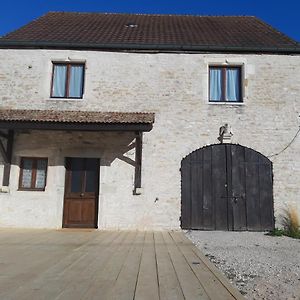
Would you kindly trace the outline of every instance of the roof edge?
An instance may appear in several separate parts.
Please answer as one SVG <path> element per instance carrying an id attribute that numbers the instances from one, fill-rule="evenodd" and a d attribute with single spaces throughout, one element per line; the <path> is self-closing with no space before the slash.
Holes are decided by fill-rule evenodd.
<path id="1" fill-rule="evenodd" d="M 300 45 L 293 47 L 245 47 L 239 46 L 235 47 L 231 46 L 203 45 L 185 45 L 163 44 L 145 44 L 107 43 L 103 44 L 93 43 L 78 43 L 60 42 L 38 41 L 8 41 L 0 39 L 0 49 L 62 49 L 87 50 L 110 51 L 108 50 L 117 51 L 141 51 L 178 52 L 184 52 L 188 51 L 195 52 L 202 52 L 206 51 L 211 52 L 236 52 L 259 53 L 289 54 L 300 54 Z"/>

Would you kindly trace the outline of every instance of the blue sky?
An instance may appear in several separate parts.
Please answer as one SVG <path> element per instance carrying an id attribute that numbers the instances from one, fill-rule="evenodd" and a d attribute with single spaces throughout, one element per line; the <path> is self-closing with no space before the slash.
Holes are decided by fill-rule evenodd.
<path id="1" fill-rule="evenodd" d="M 215 0 L 160 0 L 112 0 L 108 1 L 96 0 L 12 0 L 1 0 L 0 13 L 0 36 L 21 26 L 49 11 L 70 11 L 93 12 L 147 13 L 172 14 L 222 15 L 255 15 L 296 40 L 300 42 L 300 20 L 299 16 L 300 10 L 300 0 L 294 0 Z"/>

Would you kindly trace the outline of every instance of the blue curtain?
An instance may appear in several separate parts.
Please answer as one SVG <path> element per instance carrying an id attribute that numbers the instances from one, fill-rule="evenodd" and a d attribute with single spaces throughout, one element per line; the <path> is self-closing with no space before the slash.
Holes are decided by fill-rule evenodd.
<path id="1" fill-rule="evenodd" d="M 222 79 L 221 74 L 222 76 L 222 71 L 221 69 L 211 68 L 210 71 L 210 100 L 213 101 L 221 101 L 222 93 Z"/>
<path id="2" fill-rule="evenodd" d="M 230 69 L 230 68 L 226 70 L 227 83 L 226 84 L 226 100 L 229 101 L 233 101 L 237 102 L 240 101 L 240 70 L 238 69 Z"/>
<path id="3" fill-rule="evenodd" d="M 83 75 L 83 66 L 79 65 L 80 66 L 73 66 L 75 65 L 71 66 L 70 75 L 69 95 L 69 97 L 74 97 L 78 98 L 82 97 L 82 93 Z"/>
<path id="4" fill-rule="evenodd" d="M 65 97 L 66 91 L 65 92 L 66 84 L 66 78 L 67 66 L 63 65 L 55 65 L 54 68 L 53 85 L 52 96 L 55 97 Z"/>

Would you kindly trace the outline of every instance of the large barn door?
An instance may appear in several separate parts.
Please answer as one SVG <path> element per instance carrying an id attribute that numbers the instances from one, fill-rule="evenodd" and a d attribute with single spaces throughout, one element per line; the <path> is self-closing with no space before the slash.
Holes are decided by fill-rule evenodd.
<path id="1" fill-rule="evenodd" d="M 239 145 L 227 144 L 220 144 L 218 145 L 213 145 L 196 150 L 182 160 L 181 168 L 182 184 L 182 203 L 181 226 L 184 229 L 219 230 L 253 230 L 257 231 L 270 230 L 274 227 L 272 176 L 272 165 L 271 161 L 259 153 L 251 149 Z"/>

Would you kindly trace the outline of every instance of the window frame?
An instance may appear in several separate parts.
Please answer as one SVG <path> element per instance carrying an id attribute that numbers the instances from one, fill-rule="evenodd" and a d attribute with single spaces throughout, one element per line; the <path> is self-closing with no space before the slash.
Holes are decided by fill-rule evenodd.
<path id="1" fill-rule="evenodd" d="M 242 87 L 243 77 L 243 66 L 241 65 L 209 65 L 208 72 L 209 79 L 208 82 L 208 98 L 209 103 L 213 103 L 216 104 L 221 103 L 240 104 L 244 103 L 244 96 Z M 239 97 L 238 101 L 226 100 L 227 73 L 226 72 L 227 69 L 235 69 L 239 70 Z M 210 71 L 212 69 L 220 69 L 222 70 L 221 75 L 221 100 L 211 100 L 210 89 L 211 80 Z"/>
<path id="2" fill-rule="evenodd" d="M 52 68 L 51 83 L 50 98 L 57 99 L 83 99 L 84 92 L 85 78 L 85 62 L 66 62 L 56 61 L 52 61 Z M 79 97 L 69 97 L 70 79 L 71 66 L 82 66 L 83 68 L 83 74 L 81 92 L 81 96 Z M 53 96 L 53 92 L 54 74 L 54 70 L 56 65 L 66 66 L 67 68 L 66 76 L 65 91 L 65 95 L 62 97 L 57 96 Z"/>
<path id="3" fill-rule="evenodd" d="M 21 191 L 45 191 L 46 186 L 47 184 L 48 164 L 48 158 L 44 157 L 21 157 L 20 164 L 20 168 L 19 181 L 18 190 Z M 36 176 L 37 170 L 37 162 L 38 160 L 42 160 L 46 161 L 45 178 L 45 183 L 43 188 L 38 188 L 34 187 L 35 185 Z M 23 175 L 24 165 L 24 161 L 25 159 L 29 159 L 33 160 L 32 168 L 31 170 L 32 174 L 31 179 L 31 187 L 29 188 L 23 187 L 22 184 Z"/>

